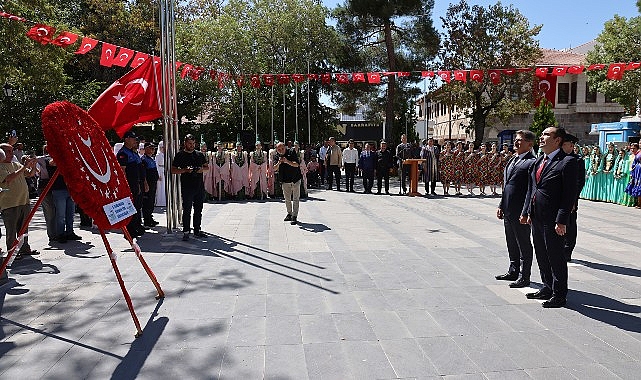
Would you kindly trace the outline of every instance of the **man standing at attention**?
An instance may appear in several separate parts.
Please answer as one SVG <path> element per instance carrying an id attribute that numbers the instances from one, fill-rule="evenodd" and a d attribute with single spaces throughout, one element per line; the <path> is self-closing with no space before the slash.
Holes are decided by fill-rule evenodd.
<path id="1" fill-rule="evenodd" d="M 530 282 L 531 267 L 533 258 L 533 247 L 530 239 L 531 231 L 530 224 L 521 224 L 521 218 L 526 218 L 528 207 L 525 201 L 529 185 L 530 170 L 536 159 L 531 151 L 536 137 L 534 133 L 528 130 L 518 130 L 514 140 L 514 148 L 516 153 L 505 166 L 504 173 L 504 188 L 497 211 L 497 217 L 503 220 L 510 265 L 507 273 L 494 277 L 498 280 L 514 281 L 508 286 L 517 288 L 529 286 Z"/>
<path id="2" fill-rule="evenodd" d="M 337 191 L 340 191 L 341 169 L 343 160 L 342 157 L 342 152 L 340 146 L 337 145 L 334 137 L 330 137 L 329 142 L 329 146 L 327 150 L 326 158 L 325 162 L 327 167 L 328 191 L 332 189 L 334 176 L 336 179 L 336 185 Z"/>
<path id="3" fill-rule="evenodd" d="M 566 261 L 570 263 L 572 252 L 576 245 L 577 233 L 577 218 L 578 202 L 580 194 L 585 184 L 586 176 L 585 165 L 579 160 L 579 156 L 573 152 L 575 145 L 578 141 L 578 137 L 568 134 L 562 146 L 562 150 L 567 154 L 573 156 L 577 161 L 577 193 L 574 206 L 570 215 L 566 231 L 564 249 Z"/>
<path id="4" fill-rule="evenodd" d="M 281 141 L 276 145 L 276 149 L 279 159 L 274 168 L 278 171 L 287 209 L 287 215 L 283 221 L 289 221 L 293 225 L 297 224 L 297 219 L 299 208 L 300 190 L 302 175 L 300 169 L 300 159 L 298 154 L 294 148 L 287 148 Z"/>
<path id="5" fill-rule="evenodd" d="M 138 153 L 138 144 L 136 135 L 133 131 L 129 131 L 124 134 L 124 144 L 117 154 L 117 159 L 124 171 L 132 194 L 134 207 L 138 211 L 133 216 L 127 226 L 127 229 L 131 237 L 137 237 L 144 234 L 144 229 L 141 216 L 143 204 L 143 193 L 148 189 L 142 160 Z"/>
<path id="6" fill-rule="evenodd" d="M 144 226 L 150 227 L 154 227 L 159 224 L 153 217 L 153 213 L 155 205 L 156 196 L 159 174 L 154 155 L 156 146 L 151 142 L 146 142 L 144 145 L 144 154 L 142 157 L 142 161 L 145 168 L 147 187 L 148 190 L 143 194 L 143 212 Z"/>
<path id="7" fill-rule="evenodd" d="M 196 142 L 194 135 L 189 134 L 184 137 L 184 149 L 176 154 L 172 163 L 171 174 L 180 174 L 183 215 L 182 213 L 183 235 L 183 241 L 188 241 L 191 230 L 190 224 L 192 206 L 194 211 L 193 216 L 193 224 L 194 236 L 201 237 L 208 236 L 201 230 L 202 212 L 203 204 L 205 196 L 203 173 L 209 169 L 208 163 L 205 156 L 202 152 L 195 150 Z"/>
<path id="8" fill-rule="evenodd" d="M 543 132 L 539 140 L 539 145 L 543 153 L 536 161 L 531 171 L 529 188 L 526 200 L 530 206 L 528 214 L 531 222 L 534 247 L 543 285 L 539 291 L 525 294 L 528 299 L 544 299 L 542 306 L 546 308 L 557 308 L 565 306 L 568 289 L 568 268 L 564 252 L 565 236 L 570 215 L 576 199 L 577 179 L 577 162 L 575 158 L 565 153 L 561 148 L 566 136 L 565 129 L 557 127 L 548 127 Z"/>
<path id="9" fill-rule="evenodd" d="M 371 194 L 373 185 L 376 168 L 377 158 L 375 152 L 372 151 L 373 143 L 367 143 L 363 152 L 361 152 L 358 165 L 362 169 L 363 180 L 364 194 Z"/>
<path id="10" fill-rule="evenodd" d="M 377 187 L 377 194 L 381 194 L 382 182 L 384 178 L 385 185 L 385 193 L 389 196 L 389 172 L 393 165 L 393 158 L 391 152 L 387 148 L 387 142 L 381 139 L 380 148 L 376 153 L 377 161 L 376 167 Z"/>
<path id="11" fill-rule="evenodd" d="M 354 142 L 351 138 L 348 143 L 348 148 L 342 151 L 343 159 L 343 163 L 345 168 L 346 180 L 346 191 L 350 192 L 354 192 L 354 179 L 359 158 L 358 150 L 354 146 Z"/>
<path id="12" fill-rule="evenodd" d="M 425 190 L 427 194 L 431 194 L 432 196 L 436 196 L 435 190 L 437 181 L 439 177 L 439 161 L 440 151 L 439 147 L 434 144 L 434 138 L 429 138 L 426 145 L 423 146 L 420 153 L 420 157 L 426 160 L 423 167 Z"/>

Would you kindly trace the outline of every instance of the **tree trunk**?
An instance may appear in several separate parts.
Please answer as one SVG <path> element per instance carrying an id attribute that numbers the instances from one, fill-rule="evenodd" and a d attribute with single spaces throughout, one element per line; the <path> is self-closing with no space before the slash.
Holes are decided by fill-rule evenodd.
<path id="1" fill-rule="evenodd" d="M 387 96 L 385 110 L 385 120 L 386 138 L 389 139 L 392 135 L 394 129 L 395 115 L 395 104 L 396 76 L 393 75 L 388 76 Z M 384 25 L 384 35 L 388 61 L 389 71 L 394 73 L 396 70 L 396 59 L 393 39 L 392 38 L 391 21 L 386 21 Z"/>
<path id="2" fill-rule="evenodd" d="M 473 112 L 472 118 L 474 129 L 475 136 L 474 143 L 475 147 L 479 147 L 483 143 L 486 124 L 486 116 L 483 109 L 482 102 L 482 96 L 483 96 L 481 92 L 476 92 L 475 95 L 475 106 Z"/>

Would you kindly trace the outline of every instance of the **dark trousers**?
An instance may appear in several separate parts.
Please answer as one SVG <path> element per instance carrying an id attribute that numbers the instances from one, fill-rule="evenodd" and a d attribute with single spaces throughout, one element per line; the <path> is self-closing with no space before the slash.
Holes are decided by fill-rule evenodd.
<path id="1" fill-rule="evenodd" d="M 525 279 L 529 279 L 531 274 L 531 269 L 533 257 L 533 247 L 530 239 L 531 231 L 530 225 L 526 224 L 521 224 L 518 217 L 504 217 L 504 224 L 506 240 L 510 263 L 509 273 L 520 275 Z"/>
<path id="2" fill-rule="evenodd" d="M 382 185 L 382 181 L 384 178 L 385 186 L 385 192 L 389 194 L 389 170 L 382 169 L 384 170 L 378 170 L 377 173 L 377 185 L 378 193 L 382 192 L 381 191 Z"/>
<path id="3" fill-rule="evenodd" d="M 532 216 L 532 233 L 534 246 L 536 257 L 544 287 L 552 290 L 553 296 L 561 298 L 566 298 L 568 291 L 568 274 L 567 263 L 564 253 L 564 247 L 565 241 L 564 237 L 557 234 L 555 230 L 555 221 L 538 218 L 536 214 Z"/>
<path id="4" fill-rule="evenodd" d="M 411 165 L 403 165 L 401 162 L 400 169 L 401 185 L 403 192 L 407 192 L 406 180 L 410 178 L 410 171 Z"/>
<path id="5" fill-rule="evenodd" d="M 132 217 L 130 221 L 127 226 L 130 233 L 134 233 L 137 231 L 141 231 L 145 229 L 142 225 L 142 211 L 143 199 L 142 194 L 138 194 L 133 196 L 133 204 L 137 212 Z"/>
<path id="6" fill-rule="evenodd" d="M 431 173 L 431 175 L 428 175 L 428 173 L 425 173 L 424 177 L 425 191 L 428 192 L 435 193 L 436 186 L 437 182 L 436 177 L 437 177 L 435 173 Z"/>
<path id="7" fill-rule="evenodd" d="M 374 170 L 363 170 L 362 172 L 363 182 L 364 192 L 367 193 L 371 193 L 372 188 L 374 183 Z"/>
<path id="8" fill-rule="evenodd" d="M 576 246 L 577 232 L 577 212 L 575 211 L 570 213 L 569 220 L 566 229 L 564 249 L 565 257 L 566 261 L 570 261 L 573 250 Z"/>
<path id="9" fill-rule="evenodd" d="M 201 231 L 202 212 L 205 194 L 204 186 L 203 182 L 198 186 L 181 187 L 183 212 L 182 217 L 183 232 L 188 234 L 191 230 L 191 212 L 193 207 L 193 228 L 195 232 Z"/>
<path id="10" fill-rule="evenodd" d="M 336 187 L 340 192 L 340 184 L 341 176 L 340 167 L 337 165 L 329 165 L 327 169 L 328 169 L 327 175 L 328 181 L 328 189 L 332 190 L 334 175 L 336 178 Z"/>
<path id="11" fill-rule="evenodd" d="M 324 185 L 326 176 L 326 169 L 324 160 L 319 160 L 319 165 L 320 181 L 321 185 Z"/>
<path id="12" fill-rule="evenodd" d="M 155 205 L 155 200 L 157 188 L 157 181 L 148 182 L 149 190 L 148 192 L 144 193 L 143 200 L 143 217 L 146 224 L 153 221 L 153 213 Z"/>
<path id="13" fill-rule="evenodd" d="M 352 192 L 354 191 L 354 180 L 356 169 L 356 164 L 354 163 L 345 163 L 344 166 L 345 166 L 346 182 L 346 190 Z"/>
<path id="14" fill-rule="evenodd" d="M 18 234 L 31 210 L 30 204 L 13 207 L 2 210 L 2 217 L 5 228 L 7 252 L 9 252 L 17 239 L 19 237 Z M 28 240 L 28 229 L 26 229 L 22 246 L 17 253 L 23 253 L 30 252 L 31 250 Z"/>

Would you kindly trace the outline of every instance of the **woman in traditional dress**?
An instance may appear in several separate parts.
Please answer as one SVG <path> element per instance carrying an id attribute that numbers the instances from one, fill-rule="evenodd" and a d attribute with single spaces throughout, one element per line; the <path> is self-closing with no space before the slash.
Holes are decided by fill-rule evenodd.
<path id="1" fill-rule="evenodd" d="M 608 149 L 607 153 L 603 157 L 603 169 L 601 181 L 600 197 L 602 201 L 610 202 L 614 202 L 613 197 L 614 197 L 613 192 L 614 181 L 613 174 L 613 170 L 618 154 L 613 143 L 611 141 L 608 145 Z"/>
<path id="2" fill-rule="evenodd" d="M 239 140 L 236 145 L 236 150 L 232 153 L 231 162 L 231 192 L 240 197 L 239 192 L 244 189 L 247 196 L 250 194 L 249 177 L 249 166 L 247 154 L 243 149 L 242 143 Z"/>
<path id="3" fill-rule="evenodd" d="M 443 187 L 444 195 L 449 195 L 450 182 L 452 182 L 454 173 L 454 154 L 452 151 L 452 145 L 449 141 L 445 143 L 445 147 L 444 151 L 440 153 L 439 161 L 439 173 L 441 181 Z"/>
<path id="4" fill-rule="evenodd" d="M 509 158 L 511 158 L 513 154 L 509 149 L 509 145 L 504 143 L 502 146 L 502 151 L 500 152 L 503 157 L 505 158 L 505 162 L 509 161 Z"/>
<path id="5" fill-rule="evenodd" d="M 591 158 L 591 151 L 589 146 L 583 146 L 581 155 L 583 160 L 583 164 L 585 168 L 586 177 L 585 180 L 585 184 L 580 194 L 580 198 L 585 199 L 589 199 L 589 195 L 591 191 L 593 184 L 593 179 L 590 174 Z"/>
<path id="6" fill-rule="evenodd" d="M 478 170 L 477 172 L 478 156 L 474 149 L 474 143 L 470 142 L 468 145 L 468 149 L 465 153 L 464 172 L 464 182 L 469 195 L 475 195 L 473 191 L 475 183 L 477 182 Z"/>
<path id="7" fill-rule="evenodd" d="M 250 197 L 254 197 L 257 185 L 260 186 L 260 190 L 261 196 L 268 197 L 268 187 L 267 172 L 268 164 L 267 153 L 262 150 L 262 146 L 260 141 L 257 141 L 255 145 L 255 150 L 250 153 L 249 171 L 250 171 L 249 179 Z"/>
<path id="8" fill-rule="evenodd" d="M 490 157 L 487 152 L 487 145 L 484 143 L 482 143 L 477 154 L 477 163 L 475 166 L 475 184 L 479 187 L 480 191 L 480 195 L 484 196 L 486 195 L 485 190 L 486 185 L 490 183 L 489 162 Z"/>
<path id="9" fill-rule="evenodd" d="M 627 154 L 626 149 L 620 149 L 613 169 L 612 171 L 614 182 L 612 193 L 613 202 L 621 205 L 630 206 L 634 206 L 634 199 L 624 191 L 630 180 L 631 160 L 630 162 L 631 155 Z"/>
<path id="10" fill-rule="evenodd" d="M 231 192 L 230 158 L 228 153 L 224 149 L 222 142 L 218 141 L 217 144 L 217 150 L 213 155 L 212 159 L 213 163 L 213 196 L 221 199 L 225 193 L 230 194 Z"/>
<path id="11" fill-rule="evenodd" d="M 465 152 L 463 142 L 459 141 L 456 144 L 456 149 L 453 153 L 453 175 L 452 180 L 454 187 L 455 191 L 455 195 L 459 196 L 462 195 L 461 190 L 462 185 L 464 181 L 465 159 Z"/>
<path id="12" fill-rule="evenodd" d="M 630 154 L 630 158 L 634 157 L 631 167 L 630 176 L 630 181 L 626 188 L 625 192 L 635 199 L 635 208 L 641 208 L 641 151 L 638 143 L 634 143 L 630 145 L 631 149 Z"/>
<path id="13" fill-rule="evenodd" d="M 165 173 L 165 155 L 164 142 L 160 141 L 158 144 L 158 149 L 155 158 L 156 163 L 159 177 L 157 182 L 157 186 L 156 195 L 155 205 L 159 207 L 165 207 L 166 205 Z"/>
<path id="14" fill-rule="evenodd" d="M 603 164 L 603 156 L 601 153 L 600 148 L 598 145 L 594 147 L 590 157 L 591 162 L 590 165 L 590 175 L 592 178 L 592 188 L 589 194 L 589 200 L 600 200 L 600 195 L 601 191 L 603 172 L 602 174 Z"/>
<path id="15" fill-rule="evenodd" d="M 502 154 L 497 151 L 497 145 L 493 142 L 489 155 L 489 161 L 488 178 L 487 182 L 489 185 L 493 196 L 498 196 L 497 189 L 498 187 L 502 187 L 503 179 L 503 173 L 505 166 L 505 162 L 503 158 Z"/>

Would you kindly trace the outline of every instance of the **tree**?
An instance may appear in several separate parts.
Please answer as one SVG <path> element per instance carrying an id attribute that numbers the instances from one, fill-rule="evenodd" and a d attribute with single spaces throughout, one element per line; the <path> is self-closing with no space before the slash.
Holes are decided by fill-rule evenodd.
<path id="1" fill-rule="evenodd" d="M 475 145 L 480 145 L 484 140 L 485 130 L 492 118 L 499 119 L 505 123 L 515 114 L 527 112 L 531 109 L 535 82 L 531 73 L 525 72 L 517 72 L 512 75 L 502 74 L 500 84 L 493 84 L 488 73 L 489 69 L 532 67 L 541 54 L 536 37 L 540 30 L 540 26 L 531 27 L 527 19 L 513 6 L 503 7 L 500 2 L 486 8 L 476 5 L 470 7 L 465 0 L 449 6 L 446 16 L 442 17 L 444 32 L 441 38 L 443 42 L 438 57 L 443 68 L 447 70 L 466 69 L 484 70 L 484 76 L 481 83 L 468 79 L 467 82 L 454 81 L 444 86 L 450 89 L 440 94 L 451 94 L 456 105 L 465 111 L 470 123 L 469 129 L 474 132 Z"/>
<path id="2" fill-rule="evenodd" d="M 438 36 L 432 24 L 431 13 L 434 4 L 434 0 L 404 0 L 398 1 L 376 0 L 348 0 L 346 4 L 335 9 L 333 15 L 337 20 L 337 29 L 341 36 L 341 46 L 336 52 L 338 67 L 348 71 L 380 71 L 384 72 L 411 71 L 424 66 L 437 52 L 439 43 Z M 404 132 L 404 127 L 408 117 L 408 100 L 417 94 L 417 90 L 409 88 L 411 84 L 416 82 L 416 78 L 399 82 L 394 75 L 387 77 L 387 85 L 385 93 L 381 94 L 379 87 L 367 84 L 343 86 L 338 89 L 342 91 L 335 99 L 345 111 L 353 111 L 353 107 L 358 104 L 367 104 L 369 109 L 378 115 L 380 109 L 384 109 L 384 116 L 388 138 L 398 141 L 400 134 Z"/>
<path id="3" fill-rule="evenodd" d="M 641 61 L 641 16 L 634 17 L 629 19 L 621 16 L 617 16 L 606 22 L 603 30 L 597 38 L 595 47 L 587 55 L 586 59 L 589 64 L 596 63 L 620 62 L 624 63 Z M 637 102 L 641 97 L 641 70 L 633 70 L 625 72 L 622 80 L 610 80 L 606 78 L 607 70 L 588 71 L 588 83 L 591 89 L 603 93 L 609 98 L 624 106 L 628 113 L 634 113 L 638 106 Z"/>
<path id="4" fill-rule="evenodd" d="M 551 126 L 558 126 L 558 123 L 555 117 L 554 113 L 552 109 L 552 105 L 547 99 L 543 98 L 540 103 L 535 112 L 533 116 L 532 122 L 529 128 L 529 130 L 535 133 L 538 138 L 545 129 Z"/>

